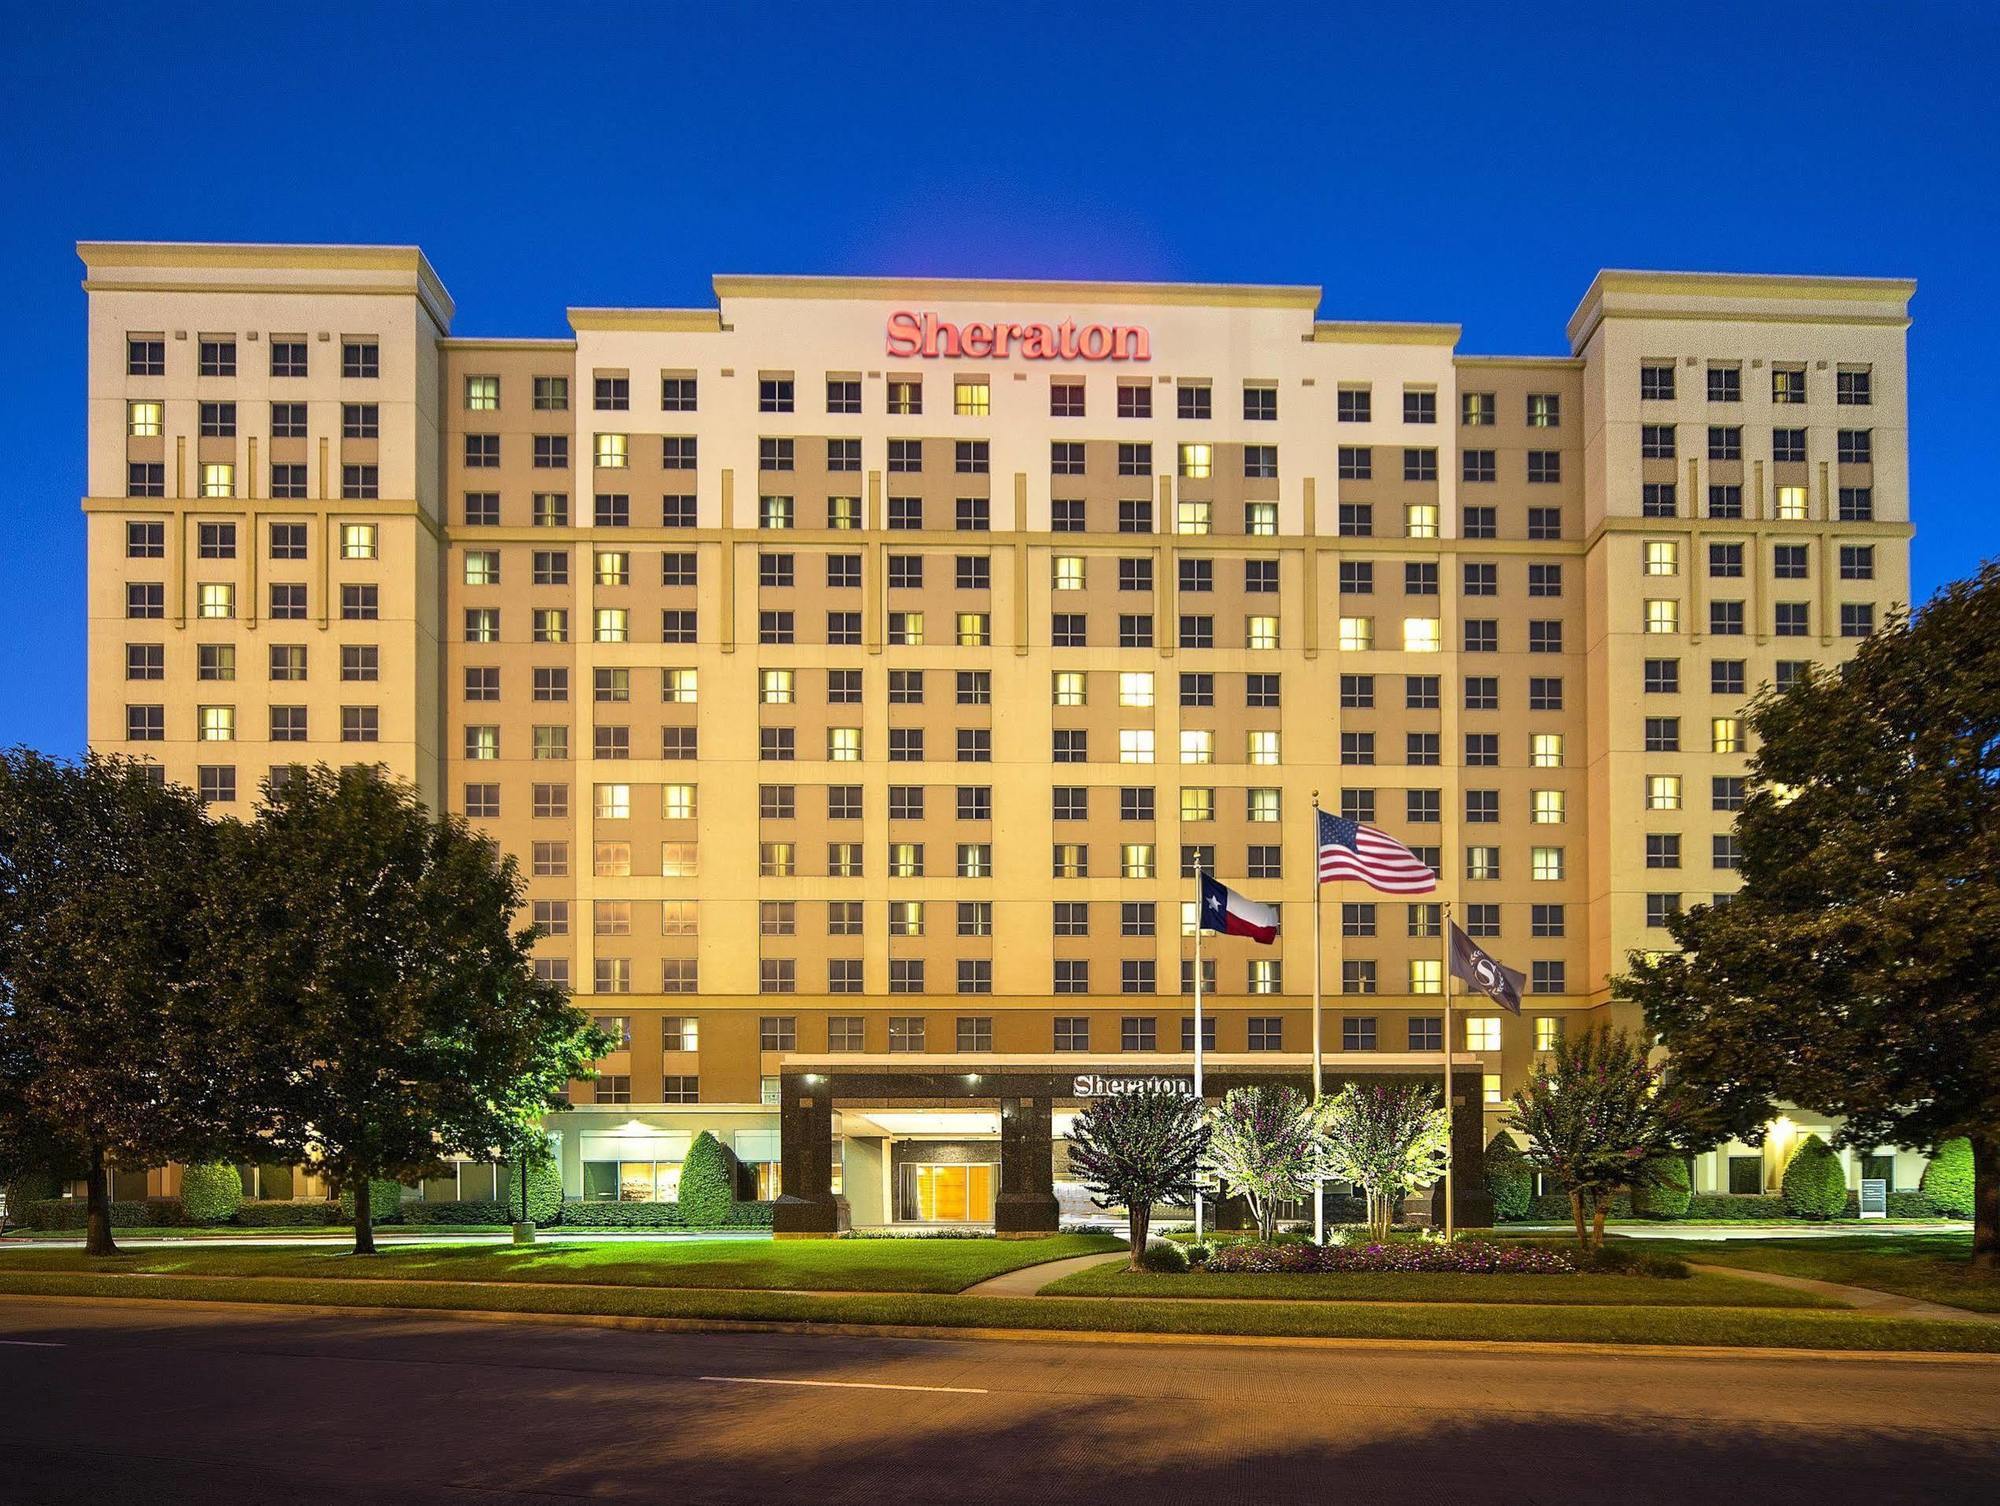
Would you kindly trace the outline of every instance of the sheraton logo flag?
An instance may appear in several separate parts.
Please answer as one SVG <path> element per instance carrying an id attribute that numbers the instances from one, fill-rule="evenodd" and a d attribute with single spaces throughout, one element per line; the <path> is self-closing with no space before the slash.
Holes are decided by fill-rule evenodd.
<path id="1" fill-rule="evenodd" d="M 1478 947 L 1454 920 L 1450 926 L 1450 968 L 1453 975 L 1515 1014 L 1521 1013 L 1521 988 L 1526 980 L 1526 975 L 1507 967 Z"/>
<path id="2" fill-rule="evenodd" d="M 1200 877 L 1200 924 L 1202 928 L 1233 935 L 1247 936 L 1260 943 L 1271 943 L 1277 936 L 1280 915 L 1275 907 L 1253 902 L 1203 873 Z"/>

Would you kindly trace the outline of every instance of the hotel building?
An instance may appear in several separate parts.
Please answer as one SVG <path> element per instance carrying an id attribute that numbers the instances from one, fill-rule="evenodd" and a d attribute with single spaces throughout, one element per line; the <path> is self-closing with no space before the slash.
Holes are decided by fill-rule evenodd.
<path id="1" fill-rule="evenodd" d="M 247 816 L 265 779 L 298 762 L 378 762 L 496 838 L 526 875 L 541 968 L 620 1043 L 553 1121 L 571 1197 L 670 1197 L 690 1136 L 713 1128 L 795 1231 L 906 1220 L 1053 1224 L 1067 1114 L 1131 1076 L 1186 1076 L 1192 1060 L 1190 901 L 1197 867 L 1283 912 L 1278 943 L 1204 942 L 1209 1082 L 1307 1079 L 1313 1035 L 1314 797 L 1413 846 L 1442 879 L 1422 904 L 1333 885 L 1321 896 L 1327 1074 L 1442 1071 L 1440 906 L 1530 981 L 1520 1017 L 1459 999 L 1452 1047 L 1465 1166 L 1551 1041 L 1613 1014 L 1607 980 L 1678 906 L 1732 889 L 1748 695 L 1850 649 L 1908 594 L 1906 280 L 1604 271 L 1582 292 L 1562 357 L 1465 354 L 1457 325 L 1325 319 L 1318 287 L 723 276 L 706 308 L 570 308 L 566 338 L 455 337 L 452 299 L 416 248 L 87 243 L 89 303 L 89 737 Z M 1731 1147 L 1700 1160 L 1702 1190 L 1764 1190 L 1782 1149 Z"/>

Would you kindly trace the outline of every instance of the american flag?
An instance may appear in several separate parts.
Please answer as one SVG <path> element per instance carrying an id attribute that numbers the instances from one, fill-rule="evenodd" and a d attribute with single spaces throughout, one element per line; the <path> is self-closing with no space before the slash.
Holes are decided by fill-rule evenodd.
<path id="1" fill-rule="evenodd" d="M 1437 888 L 1437 876 L 1414 852 L 1377 829 L 1322 810 L 1318 812 L 1319 882 L 1355 878 L 1382 892 L 1410 894 L 1430 892 Z"/>

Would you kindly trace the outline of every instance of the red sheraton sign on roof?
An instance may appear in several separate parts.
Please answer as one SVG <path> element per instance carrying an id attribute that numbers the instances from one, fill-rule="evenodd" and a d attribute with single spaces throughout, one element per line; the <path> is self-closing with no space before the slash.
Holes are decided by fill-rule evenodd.
<path id="1" fill-rule="evenodd" d="M 957 325 L 929 312 L 895 311 L 888 318 L 885 344 L 890 357 L 948 357 L 1003 358 L 1014 356 L 1032 360 L 1091 361 L 1150 361 L 1150 339 L 1146 327 L 1091 323 L 1079 326 L 1073 319 L 1056 324 L 977 321 Z"/>

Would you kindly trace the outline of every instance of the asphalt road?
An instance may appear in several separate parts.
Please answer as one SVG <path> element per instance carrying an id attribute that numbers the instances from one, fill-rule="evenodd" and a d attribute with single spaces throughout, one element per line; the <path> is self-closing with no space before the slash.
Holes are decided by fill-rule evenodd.
<path id="1" fill-rule="evenodd" d="M 881 1340 L 810 1336 L 687 1335 L 155 1304 L 94 1304 L 0 1299 L 0 1502 L 68 1503 L 454 1502 L 924 1503 L 1379 1502 L 1758 1502 L 1992 1502 L 2000 1497 L 2000 1364 L 1969 1362 L 1169 1345 Z"/>

